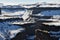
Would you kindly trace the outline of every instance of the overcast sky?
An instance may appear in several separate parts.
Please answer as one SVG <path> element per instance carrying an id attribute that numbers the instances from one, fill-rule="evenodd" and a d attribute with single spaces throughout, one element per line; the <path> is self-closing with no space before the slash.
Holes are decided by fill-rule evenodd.
<path id="1" fill-rule="evenodd" d="M 33 4 L 31 3 L 43 2 L 51 2 L 56 3 L 60 3 L 60 0 L 0 0 L 0 3 L 4 3 L 5 5 L 10 4 L 8 5 L 18 4 L 22 4 L 20 3 L 25 4 L 31 4 L 29 3 Z"/>

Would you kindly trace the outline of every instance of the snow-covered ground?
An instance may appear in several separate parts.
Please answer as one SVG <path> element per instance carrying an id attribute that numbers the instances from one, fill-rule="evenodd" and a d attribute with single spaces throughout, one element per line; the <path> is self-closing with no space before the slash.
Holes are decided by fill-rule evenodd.
<path id="1" fill-rule="evenodd" d="M 46 25 L 51 25 L 60 26 L 60 22 L 51 22 L 49 23 L 42 23 Z"/>
<path id="2" fill-rule="evenodd" d="M 12 24 L 21 25 L 31 23 L 35 23 L 35 21 L 33 20 L 31 21 L 26 21 L 22 22 L 24 21 L 20 22 L 22 21 L 18 22 L 12 22 L 8 24 Z"/>
<path id="3" fill-rule="evenodd" d="M 51 25 L 60 26 L 60 20 L 58 19 L 42 19 L 40 20 L 49 21 L 53 21 L 51 22 L 43 22 L 43 24 L 47 25 Z"/>
<path id="4" fill-rule="evenodd" d="M 47 21 L 51 21 L 56 22 L 60 21 L 60 20 L 56 19 L 41 19 L 39 20 Z"/>
<path id="5" fill-rule="evenodd" d="M 22 15 L 26 12 L 24 11 L 19 11 L 12 13 L 14 12 L 10 12 L 2 11 L 2 15 L 14 16 L 15 15 Z"/>
<path id="6" fill-rule="evenodd" d="M 15 18 L 19 18 L 15 16 L 11 17 L 12 16 L 8 17 L 4 16 L 0 16 L 0 19 L 6 19 Z"/>

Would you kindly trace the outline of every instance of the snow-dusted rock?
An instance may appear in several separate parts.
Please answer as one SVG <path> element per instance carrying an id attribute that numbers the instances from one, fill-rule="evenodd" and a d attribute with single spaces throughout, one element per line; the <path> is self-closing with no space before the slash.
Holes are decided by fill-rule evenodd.
<path id="1" fill-rule="evenodd" d="M 5 22 L 1 22 L 3 23 L 0 22 L 0 36 L 2 39 L 10 39 L 16 36 L 16 34 L 23 31 L 25 29 L 20 26 L 12 25 L 11 25 Z"/>

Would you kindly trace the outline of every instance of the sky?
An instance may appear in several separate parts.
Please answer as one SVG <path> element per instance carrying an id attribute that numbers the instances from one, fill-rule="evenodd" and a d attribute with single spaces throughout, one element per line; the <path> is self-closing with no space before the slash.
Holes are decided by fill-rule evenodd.
<path id="1" fill-rule="evenodd" d="M 44 2 L 48 2 L 52 3 L 50 2 L 55 3 L 60 3 L 60 0 L 0 0 L 0 3 L 4 3 L 6 5 L 10 4 L 8 5 L 12 5 L 16 4 L 14 5 L 19 4 L 31 4 L 39 2 L 39 3 Z"/>

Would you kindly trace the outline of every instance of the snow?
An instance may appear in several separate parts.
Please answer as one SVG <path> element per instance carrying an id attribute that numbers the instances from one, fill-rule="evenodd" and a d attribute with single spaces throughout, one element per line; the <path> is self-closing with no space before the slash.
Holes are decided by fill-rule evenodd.
<path id="1" fill-rule="evenodd" d="M 31 23 L 35 23 L 33 22 L 15 22 L 11 23 L 8 24 L 17 24 L 21 25 Z"/>
<path id="2" fill-rule="evenodd" d="M 6 19 L 15 18 L 17 17 L 10 17 L 0 16 L 0 19 Z"/>
<path id="3" fill-rule="evenodd" d="M 26 20 L 27 19 L 31 16 L 29 15 L 32 14 L 32 10 L 26 10 L 26 11 L 22 17 L 25 22 Z"/>
<path id="4" fill-rule="evenodd" d="M 25 29 L 23 28 L 19 28 L 21 29 L 13 30 L 9 30 L 10 34 L 10 38 L 11 38 L 15 37 L 17 33 L 22 32 L 20 31 Z"/>
<path id="5" fill-rule="evenodd" d="M 59 5 L 40 5 L 42 6 L 38 6 L 41 7 L 60 7 Z"/>
<path id="6" fill-rule="evenodd" d="M 7 11 L 7 12 L 5 10 L 2 10 L 2 15 L 3 15 L 2 17 L 0 17 L 0 19 L 7 19 L 7 18 L 16 18 L 16 17 L 23 18 L 24 21 L 26 21 L 26 19 L 28 19 L 32 13 L 32 10 L 17 11 L 17 12 L 13 12 L 13 11 L 10 12 L 10 11 Z M 8 17 L 6 17 L 7 15 Z M 4 16 L 4 17 L 3 16 Z"/>
<path id="7" fill-rule="evenodd" d="M 4 34 L 3 36 L 0 32 L 0 40 L 4 40 L 5 39 Z"/>
<path id="8" fill-rule="evenodd" d="M 12 13 L 14 12 L 10 12 L 2 11 L 2 15 L 14 16 L 15 15 L 23 15 L 25 11 L 19 11 Z"/>
<path id="9" fill-rule="evenodd" d="M 34 16 L 45 16 L 40 13 L 36 14 L 31 14 Z"/>
<path id="10" fill-rule="evenodd" d="M 50 21 L 60 21 L 57 19 L 41 19 L 39 20 Z"/>
<path id="11" fill-rule="evenodd" d="M 60 15 L 55 15 L 51 18 L 59 19 L 60 17 Z"/>
<path id="12" fill-rule="evenodd" d="M 60 22 L 49 22 L 51 23 L 44 22 L 46 23 L 42 23 L 46 25 L 51 25 L 60 26 Z"/>
<path id="13" fill-rule="evenodd" d="M 35 6 L 31 5 L 33 6 L 24 6 L 22 7 L 29 8 L 36 7 L 36 4 Z"/>
<path id="14" fill-rule="evenodd" d="M 25 30 L 25 29 L 20 26 L 12 25 L 11 23 L 11 25 L 6 22 L 0 22 L 0 37 L 2 37 L 2 39 L 10 39 L 16 36 L 16 34 Z"/>
<path id="15" fill-rule="evenodd" d="M 20 4 L 14 5 L 12 7 L 12 3 L 11 5 L 4 5 L 1 3 L 0 4 L 3 9 L 3 6 L 5 6 L 7 8 L 18 8 L 19 7 L 24 8 L 22 7 L 27 8 L 37 7 L 39 4 L 40 6 L 39 7 L 60 7 L 60 3 L 53 3 L 47 2 L 49 3 L 43 2 L 42 3 L 38 3 L 30 4 L 22 4 L 18 5 Z"/>

